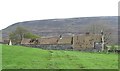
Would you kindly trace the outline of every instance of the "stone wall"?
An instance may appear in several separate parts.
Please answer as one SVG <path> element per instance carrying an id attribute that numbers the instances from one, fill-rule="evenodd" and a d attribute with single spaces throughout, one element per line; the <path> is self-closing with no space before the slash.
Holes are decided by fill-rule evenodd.
<path id="1" fill-rule="evenodd" d="M 50 50 L 73 50 L 73 49 L 72 45 L 67 44 L 57 45 L 53 45 L 51 44 L 52 45 L 48 44 L 37 45 L 30 44 L 28 45 L 23 45 L 21 46 L 25 46 L 29 47 L 38 48 Z"/>

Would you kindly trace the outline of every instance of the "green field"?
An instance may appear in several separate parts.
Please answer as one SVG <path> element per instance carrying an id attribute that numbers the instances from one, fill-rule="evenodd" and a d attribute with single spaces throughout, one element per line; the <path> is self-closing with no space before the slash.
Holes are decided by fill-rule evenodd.
<path id="1" fill-rule="evenodd" d="M 118 55 L 116 54 L 110 53 L 112 54 L 96 53 L 90 53 L 86 52 L 72 51 L 56 50 L 45 50 L 34 48 L 25 47 L 19 46 L 14 46 L 2 45 L 2 68 L 5 69 L 118 69 Z"/>
<path id="2" fill-rule="evenodd" d="M 2 70 L 2 47 L 0 43 L 0 71 Z"/>

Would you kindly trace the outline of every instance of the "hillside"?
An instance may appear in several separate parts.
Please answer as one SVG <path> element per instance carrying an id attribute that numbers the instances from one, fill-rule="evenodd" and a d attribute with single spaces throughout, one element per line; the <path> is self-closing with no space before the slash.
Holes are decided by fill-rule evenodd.
<path id="1" fill-rule="evenodd" d="M 118 55 L 116 54 L 112 54 L 96 53 L 81 52 L 77 51 L 71 51 L 55 50 L 45 50 L 33 48 L 24 47 L 20 46 L 14 46 L 2 45 L 2 65 L 3 63 L 2 68 L 5 69 L 118 69 Z"/>
<path id="2" fill-rule="evenodd" d="M 118 20 L 117 16 L 106 16 L 104 17 L 84 17 L 74 18 L 58 19 L 53 19 L 41 20 L 37 20 L 29 21 L 19 22 L 9 26 L 6 28 L 2 30 L 2 33 L 3 37 L 7 37 L 10 32 L 15 30 L 16 27 L 21 26 L 26 28 L 30 31 L 36 34 L 45 36 L 48 35 L 46 36 L 51 35 L 55 35 L 66 34 L 66 35 L 70 33 L 80 33 L 84 32 L 83 30 L 85 29 L 87 25 L 95 23 L 93 24 L 105 24 L 112 28 L 112 29 L 116 29 L 117 28 Z"/>

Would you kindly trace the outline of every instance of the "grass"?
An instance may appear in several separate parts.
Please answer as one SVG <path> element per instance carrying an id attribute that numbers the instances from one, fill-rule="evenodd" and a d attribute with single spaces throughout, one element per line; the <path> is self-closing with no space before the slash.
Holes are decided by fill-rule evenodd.
<path id="1" fill-rule="evenodd" d="M 3 66 L 2 64 L 3 69 L 118 69 L 118 55 L 116 54 L 111 54 L 95 53 L 82 52 L 76 51 L 72 51 L 56 50 L 45 50 L 34 48 L 25 47 L 21 46 L 14 46 L 2 45 L 2 58 Z"/>
<path id="2" fill-rule="evenodd" d="M 0 71 L 2 70 L 2 46 L 0 44 Z"/>

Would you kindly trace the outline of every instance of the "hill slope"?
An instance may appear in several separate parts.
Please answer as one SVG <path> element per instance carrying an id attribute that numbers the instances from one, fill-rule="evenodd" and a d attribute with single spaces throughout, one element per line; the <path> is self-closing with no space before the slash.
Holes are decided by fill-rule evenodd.
<path id="1" fill-rule="evenodd" d="M 14 46 L 2 45 L 3 55 L 3 60 L 2 58 L 3 62 L 2 61 L 3 65 L 2 64 L 3 69 L 117 69 L 118 67 L 118 58 L 117 54 L 108 54 L 92 53 L 88 53 L 76 51 L 66 51 L 58 50 L 60 51 L 50 50 L 45 50 L 33 48 L 24 47 L 20 46 Z"/>
<path id="2" fill-rule="evenodd" d="M 43 35 L 57 35 L 71 32 L 73 33 L 77 32 L 78 33 L 84 32 L 82 31 L 85 27 L 83 26 L 87 26 L 85 25 L 96 23 L 94 24 L 99 24 L 103 23 L 101 24 L 106 24 L 113 28 L 117 28 L 116 26 L 118 23 L 118 17 L 116 16 L 106 16 L 104 17 L 85 17 L 73 18 L 59 19 L 55 19 L 41 20 L 27 21 L 23 22 L 19 22 L 7 27 L 8 28 L 6 28 L 2 30 L 3 36 L 3 37 L 8 35 L 11 31 L 14 31 L 16 27 L 21 26 L 26 28 L 30 31 L 36 34 Z"/>

